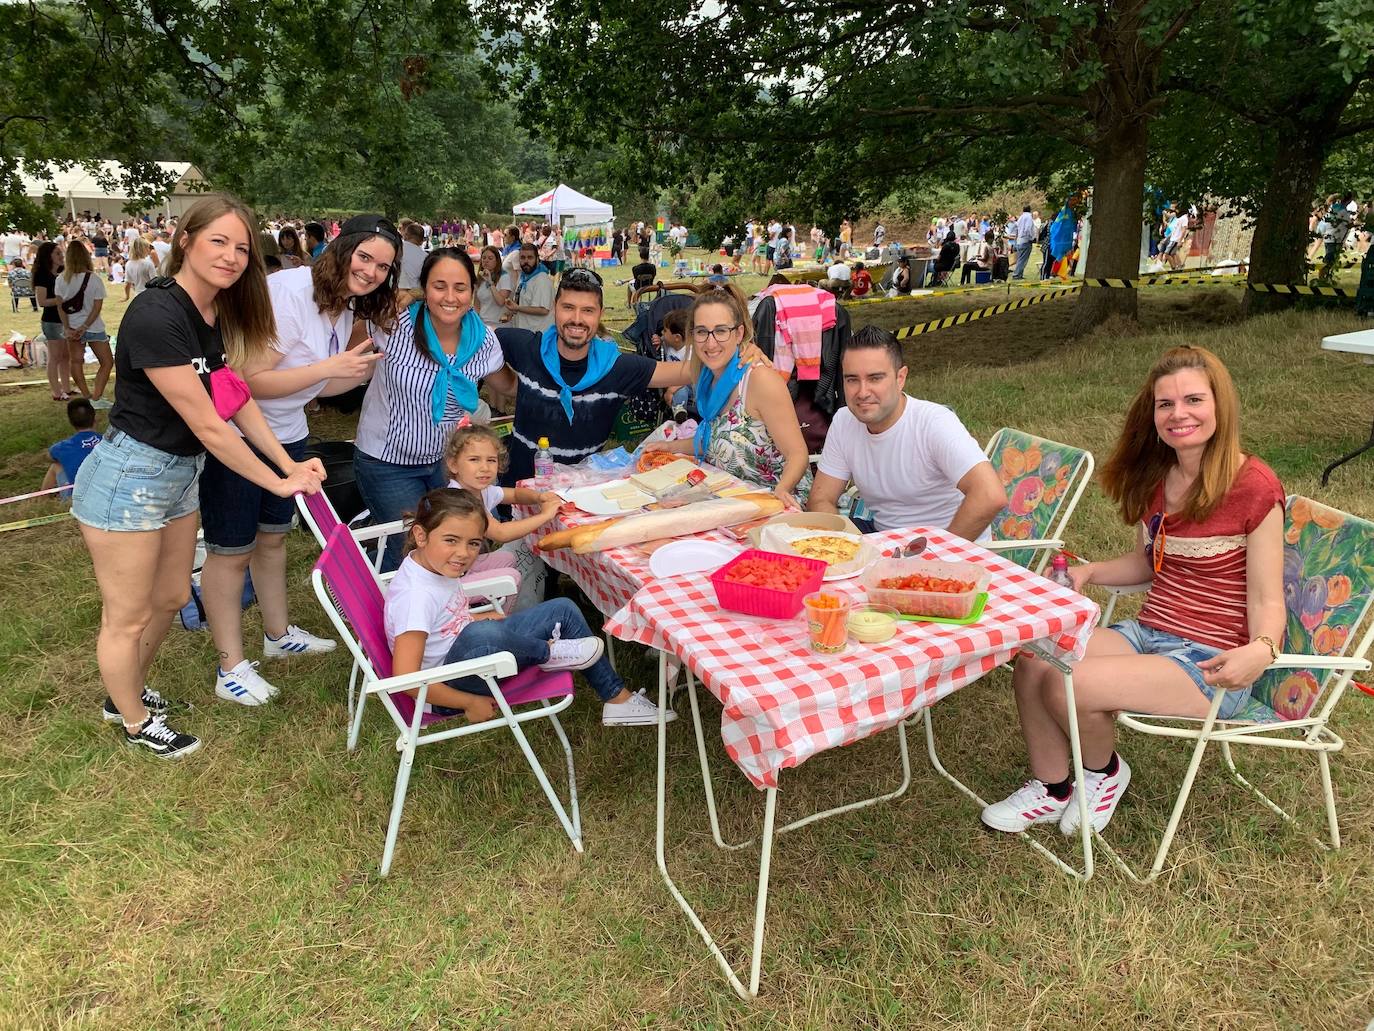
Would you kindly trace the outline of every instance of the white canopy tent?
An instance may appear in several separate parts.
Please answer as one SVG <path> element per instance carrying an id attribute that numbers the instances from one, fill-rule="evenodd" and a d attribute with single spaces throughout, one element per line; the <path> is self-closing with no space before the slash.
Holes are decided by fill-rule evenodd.
<path id="1" fill-rule="evenodd" d="M 23 171 L 26 196 L 36 200 L 53 193 L 60 197 L 72 217 L 85 210 L 96 211 L 117 221 L 130 197 L 120 184 L 125 169 L 119 162 L 105 160 L 98 162 L 99 170 L 92 172 L 79 165 L 63 170 L 44 162 L 26 162 Z M 156 162 L 161 171 L 177 176 L 174 184 L 153 210 L 161 210 L 169 217 L 179 216 L 199 198 L 198 184 L 204 184 L 204 175 L 190 162 Z M 109 189 L 99 181 L 106 175 L 114 180 Z"/>
<path id="2" fill-rule="evenodd" d="M 512 207 L 513 214 L 536 215 L 541 216 L 549 223 L 558 225 L 563 218 L 571 218 L 580 223 L 587 224 L 610 222 L 614 216 L 612 206 L 589 197 L 560 182 L 554 189 Z"/>

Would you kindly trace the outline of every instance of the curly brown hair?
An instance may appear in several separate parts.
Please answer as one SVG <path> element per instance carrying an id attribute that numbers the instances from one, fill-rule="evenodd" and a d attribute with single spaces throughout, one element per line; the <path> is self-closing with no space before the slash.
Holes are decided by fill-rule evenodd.
<path id="1" fill-rule="evenodd" d="M 399 270 L 399 248 L 383 235 L 357 233 L 338 236 L 330 243 L 312 265 L 313 298 L 319 309 L 334 318 L 351 305 L 355 318 L 369 321 L 383 331 L 390 331 L 394 322 L 396 311 L 396 295 Z M 387 274 L 381 284 L 365 295 L 355 297 L 350 293 L 347 283 L 353 255 L 358 248 L 376 241 L 394 250 Z"/>
<path id="2" fill-rule="evenodd" d="M 504 441 L 487 425 L 470 425 L 454 429 L 445 446 L 444 458 L 446 469 L 449 462 L 458 459 L 469 443 L 478 440 L 490 440 L 496 449 L 498 461 L 498 471 L 505 472 L 508 467 L 509 457 Z"/>

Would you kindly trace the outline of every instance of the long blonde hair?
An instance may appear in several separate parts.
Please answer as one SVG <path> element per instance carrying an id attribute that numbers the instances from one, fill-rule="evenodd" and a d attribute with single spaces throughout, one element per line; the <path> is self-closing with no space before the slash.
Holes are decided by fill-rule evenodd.
<path id="1" fill-rule="evenodd" d="M 196 202 L 179 220 L 164 274 L 173 277 L 182 267 L 185 257 L 185 243 L 226 213 L 236 215 L 244 225 L 249 249 L 248 263 L 242 275 L 230 286 L 219 291 L 215 299 L 215 308 L 228 364 L 241 368 L 259 361 L 272 345 L 276 335 L 276 326 L 268 288 L 255 216 L 242 202 L 227 194 L 208 195 Z"/>
<path id="2" fill-rule="evenodd" d="M 64 268 L 62 274 L 64 281 L 69 282 L 76 276 L 93 273 L 94 269 L 89 250 L 80 240 L 73 240 L 68 243 L 64 258 Z"/>
<path id="3" fill-rule="evenodd" d="M 147 241 L 140 236 L 135 238 L 130 245 L 130 259 L 137 260 L 147 259 L 151 249 Z"/>
<path id="4" fill-rule="evenodd" d="M 741 350 L 754 339 L 753 323 L 748 311 L 748 303 L 743 294 L 733 284 L 711 287 L 698 294 L 687 311 L 687 326 L 686 335 L 691 346 L 691 353 L 688 359 L 689 374 L 694 383 L 702 371 L 702 364 L 697 352 L 693 331 L 696 324 L 696 316 L 699 309 L 708 305 L 724 305 L 730 309 L 735 320 L 745 330 L 738 346 Z"/>
<path id="5" fill-rule="evenodd" d="M 1239 440 L 1239 398 L 1227 368 L 1213 352 L 1201 347 L 1186 345 L 1167 350 L 1151 369 L 1146 381 L 1132 402 L 1117 443 L 1101 474 L 1102 491 L 1117 505 L 1124 521 L 1132 525 L 1144 519 L 1159 485 L 1178 459 L 1175 450 L 1160 438 L 1154 424 L 1154 387 L 1158 380 L 1186 369 L 1200 370 L 1207 376 L 1214 399 L 1216 428 L 1203 453 L 1198 477 L 1188 491 L 1178 515 L 1190 521 L 1199 521 L 1211 514 L 1229 491 L 1245 459 Z"/>

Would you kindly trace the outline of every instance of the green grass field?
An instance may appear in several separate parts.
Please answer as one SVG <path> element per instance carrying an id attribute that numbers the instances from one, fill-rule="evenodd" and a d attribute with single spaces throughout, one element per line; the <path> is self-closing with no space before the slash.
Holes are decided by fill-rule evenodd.
<path id="1" fill-rule="evenodd" d="M 99 597 L 76 528 L 70 522 L 0 535 L 8 600 L 0 626 L 0 713 L 10 731 L 0 742 L 0 1028 L 209 1028 L 1363 1028 L 1374 1012 L 1374 699 L 1351 691 L 1334 727 L 1349 743 L 1333 766 L 1346 841 L 1340 854 L 1324 854 L 1228 782 L 1218 760 L 1205 763 L 1165 876 L 1139 889 L 1105 865 L 1088 885 L 1072 884 L 1014 840 L 984 832 L 973 809 L 916 757 L 913 788 L 901 799 L 784 836 L 775 851 L 762 996 L 751 1005 L 736 1000 L 654 869 L 654 732 L 602 729 L 594 696 L 583 689 L 565 721 L 576 753 L 587 853 L 574 855 L 512 743 L 501 734 L 420 750 L 392 876 L 375 876 L 397 760 L 390 724 L 374 710 L 355 753 L 344 750 L 344 654 L 271 667 L 283 699 L 256 711 L 215 701 L 209 637 L 173 630 L 152 674 L 153 687 L 197 706 L 184 722 L 206 747 L 175 766 L 126 754 L 98 714 L 102 693 L 93 656 Z M 980 440 L 1007 424 L 1107 453 L 1129 398 L 1160 349 L 1182 341 L 1208 345 L 1226 360 L 1243 394 L 1245 443 L 1274 467 L 1288 489 L 1374 516 L 1374 454 L 1342 468 L 1325 491 L 1316 482 L 1324 462 L 1364 439 L 1374 408 L 1374 367 L 1317 348 L 1322 335 L 1359 328 L 1347 305 L 1235 322 L 1237 291 L 1220 287 L 1146 293 L 1141 328 L 1111 326 L 1082 341 L 1064 337 L 1071 302 L 1049 304 L 910 341 L 911 392 L 954 406 Z M 669 864 L 737 963 L 747 955 L 757 855 L 717 851 L 709 836 L 689 725 L 670 727 Z M 935 714 L 945 760 L 988 797 L 1019 785 L 1025 760 L 1004 669 L 942 701 Z M 890 735 L 816 758 L 784 780 L 779 816 L 789 819 L 896 782 L 895 743 Z M 1147 860 L 1187 759 L 1183 747 L 1128 737 L 1121 746 L 1137 773 L 1108 836 L 1134 861 Z M 44 387 L 0 387 L 0 488 L 5 495 L 38 486 L 47 445 L 69 431 Z M 1314 763 L 1264 754 L 1248 761 L 1253 779 L 1321 825 Z M 763 804 L 711 738 L 725 833 L 738 840 L 755 832 Z M 1096 490 L 1088 491 L 1069 534 L 1076 552 L 1102 556 L 1128 547 L 1130 536 Z M 990 302 L 986 294 L 856 308 L 856 321 L 901 325 Z M 301 532 L 290 539 L 293 619 L 319 632 L 327 625 L 306 582 L 316 546 Z M 616 651 L 631 686 L 652 686 L 655 668 L 637 648 Z M 54 505 L 7 505 L 0 522 L 54 510 Z M 547 763 L 555 758 L 554 738 L 542 728 L 531 739 Z M 0 330 L 33 329 L 36 319 L 3 313 Z M 326 432 L 347 436 L 345 420 L 328 419 Z"/>

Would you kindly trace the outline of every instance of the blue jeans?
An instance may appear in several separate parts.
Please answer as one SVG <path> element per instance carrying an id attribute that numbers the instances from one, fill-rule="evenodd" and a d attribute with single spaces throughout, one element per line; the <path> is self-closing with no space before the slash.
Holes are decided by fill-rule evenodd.
<path id="1" fill-rule="evenodd" d="M 1223 649 L 1192 641 L 1170 632 L 1146 626 L 1134 620 L 1113 623 L 1109 628 L 1120 634 L 1137 653 L 1162 656 L 1174 662 L 1186 673 L 1209 702 L 1214 699 L 1217 689 L 1206 683 L 1198 663 L 1220 654 Z M 1226 692 L 1217 717 L 1223 720 L 1234 718 L 1250 700 L 1251 690 Z"/>
<path id="2" fill-rule="evenodd" d="M 429 465 L 400 465 L 380 460 L 357 450 L 354 457 L 355 482 L 370 512 L 373 523 L 383 523 L 402 518 L 407 513 L 413 513 L 420 498 L 429 491 L 446 485 L 448 479 L 441 460 Z M 404 539 L 403 535 L 393 535 L 388 539 L 381 571 L 394 571 L 400 564 Z"/>
<path id="3" fill-rule="evenodd" d="M 1012 278 L 1016 279 L 1020 279 L 1024 278 L 1024 273 L 1029 260 L 1033 244 L 1032 240 L 1025 243 L 1016 243 L 1016 262 Z"/>
<path id="4" fill-rule="evenodd" d="M 501 620 L 484 620 L 471 623 L 460 632 L 447 653 L 446 663 L 484 657 L 502 651 L 511 652 L 520 670 L 543 664 L 549 657 L 549 642 L 556 624 L 560 627 L 560 639 L 570 639 L 594 636 L 576 604 L 567 598 L 557 598 L 512 614 Z M 605 655 L 583 672 L 602 701 L 607 701 L 619 694 L 625 685 Z M 466 677 L 449 684 L 453 688 L 475 694 L 491 695 L 487 685 L 478 677 Z"/>

